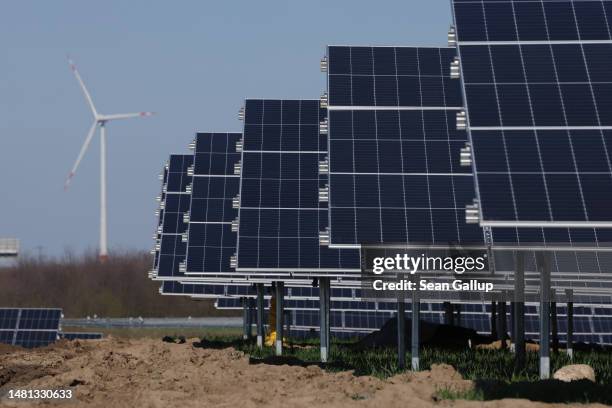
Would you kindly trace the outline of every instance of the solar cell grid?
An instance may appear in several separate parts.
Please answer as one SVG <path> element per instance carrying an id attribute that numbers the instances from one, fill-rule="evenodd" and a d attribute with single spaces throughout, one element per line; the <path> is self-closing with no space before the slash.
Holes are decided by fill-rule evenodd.
<path id="1" fill-rule="evenodd" d="M 609 21 L 610 1 L 505 2 L 453 0 L 465 98 L 476 173 L 481 225 L 499 226 L 592 227 L 610 227 L 612 219 L 609 209 L 612 205 L 612 109 L 612 82 L 606 77 L 612 52 Z"/>
<path id="2" fill-rule="evenodd" d="M 21 312 L 19 322 L 19 330 L 53 330 L 57 331 L 62 314 L 60 309 L 21 309 Z"/>
<path id="3" fill-rule="evenodd" d="M 320 108 L 318 100 L 247 100 L 245 107 L 244 142 L 242 157 L 242 169 L 239 218 L 238 270 L 260 272 L 276 270 L 293 272 L 306 271 L 342 272 L 359 270 L 359 252 L 352 250 L 337 250 L 319 246 L 319 232 L 327 225 L 327 204 L 319 201 L 319 189 L 326 185 L 326 176 L 319 174 L 318 165 L 326 156 L 326 137 L 319 132 L 319 124 L 325 119 L 326 111 Z"/>
<path id="4" fill-rule="evenodd" d="M 191 198 L 191 209 L 189 215 L 189 225 L 186 270 L 186 274 L 207 274 L 230 273 L 235 271 L 230 266 L 230 259 L 236 251 L 237 234 L 232 229 L 232 222 L 238 217 L 238 210 L 233 207 L 233 199 L 239 194 L 240 176 L 235 174 L 234 167 L 240 160 L 240 154 L 236 152 L 236 144 L 243 136 L 239 133 L 199 133 L 196 138 L 194 173 Z"/>
<path id="5" fill-rule="evenodd" d="M 19 309 L 9 308 L 0 308 L 0 329 L 5 330 L 16 329 L 17 323 L 19 313 Z"/>
<path id="6" fill-rule="evenodd" d="M 450 65 L 456 54 L 454 49 L 447 48 L 381 47 L 331 46 L 328 50 L 329 67 L 328 72 L 329 106 L 334 107 L 343 106 L 347 107 L 364 106 L 391 107 L 461 107 L 462 103 L 460 90 L 450 78 Z"/>
<path id="7" fill-rule="evenodd" d="M 465 205 L 471 203 L 474 197 L 473 182 L 469 167 L 460 167 L 459 156 L 467 141 L 467 132 L 456 129 L 456 109 L 461 106 L 459 81 L 450 78 L 450 66 L 457 52 L 450 48 L 382 47 L 344 47 L 330 46 L 328 50 L 329 66 L 328 76 L 329 104 L 329 197 L 330 201 L 329 220 L 331 246 L 393 244 L 446 247 L 459 244 L 467 246 L 484 246 L 483 232 L 479 227 L 465 224 Z M 346 93 L 346 87 L 339 85 L 338 76 L 352 78 L 361 76 L 374 75 L 376 86 L 377 76 L 371 72 L 378 72 L 388 81 L 393 81 L 397 103 L 382 108 L 373 100 L 361 100 L 351 105 L 363 105 L 356 109 L 347 108 L 350 103 L 333 95 Z M 351 92 L 358 93 L 369 86 L 357 80 L 352 83 Z M 415 84 L 411 89 L 402 91 L 400 84 L 408 78 Z M 385 93 L 388 88 L 373 86 L 373 94 Z M 411 99 L 401 97 L 404 91 L 411 95 Z"/>
<path id="8" fill-rule="evenodd" d="M 187 175 L 187 170 L 193 163 L 193 155 L 171 155 L 168 163 L 166 191 L 163 202 L 164 212 L 161 226 L 162 230 L 158 243 L 159 246 L 156 277 L 162 279 L 183 276 L 179 269 L 180 263 L 185 259 L 186 245 L 182 239 L 182 234 L 186 232 L 187 227 L 183 219 L 184 214 L 189 210 L 191 195 L 185 191 L 191 182 L 191 177 Z"/>
<path id="9" fill-rule="evenodd" d="M 31 348 L 42 347 L 53 343 L 57 340 L 58 336 L 58 331 L 37 331 L 29 330 L 27 331 L 17 331 L 17 333 L 13 345 L 20 346 L 26 348 Z"/>
<path id="10" fill-rule="evenodd" d="M 57 339 L 62 313 L 61 309 L 27 308 L 0 308 L 0 343 L 17 345 L 29 348 L 43 346 L 53 343 Z"/>

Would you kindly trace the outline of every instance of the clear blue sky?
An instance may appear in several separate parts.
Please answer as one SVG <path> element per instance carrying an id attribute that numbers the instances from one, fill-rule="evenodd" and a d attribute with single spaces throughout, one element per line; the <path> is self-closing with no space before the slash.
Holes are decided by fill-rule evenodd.
<path id="1" fill-rule="evenodd" d="M 445 45 L 450 18 L 449 0 L 398 0 L 377 2 L 360 0 L 256 1 L 106 1 L 102 2 L 70 1 L 4 1 L 0 18 L 0 227 L 0 236 L 20 237 L 25 250 L 43 246 L 46 254 L 59 255 L 66 249 L 77 251 L 98 248 L 99 140 L 95 138 L 68 192 L 63 192 L 63 183 L 93 119 L 65 59 L 68 52 L 75 60 L 100 113 L 117 113 L 147 110 L 159 112 L 157 117 L 112 123 L 108 126 L 109 244 L 111 248 L 149 249 L 153 243 L 155 199 L 161 184 L 156 177 L 169 153 L 183 153 L 196 131 L 241 131 L 237 113 L 245 98 L 317 98 L 324 89 L 324 76 L 319 71 L 319 61 L 327 44 L 376 45 Z"/>

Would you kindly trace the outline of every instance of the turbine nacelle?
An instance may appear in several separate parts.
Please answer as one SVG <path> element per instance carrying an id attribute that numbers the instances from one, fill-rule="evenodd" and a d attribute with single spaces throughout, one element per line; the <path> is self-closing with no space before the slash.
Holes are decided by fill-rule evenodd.
<path id="1" fill-rule="evenodd" d="M 115 120 L 119 120 L 135 118 L 142 117 L 149 117 L 155 115 L 155 112 L 136 112 L 138 113 L 115 114 L 111 114 L 107 115 L 103 114 L 98 114 L 94 115 L 95 121 L 98 123 L 103 124 L 109 121 Z"/>

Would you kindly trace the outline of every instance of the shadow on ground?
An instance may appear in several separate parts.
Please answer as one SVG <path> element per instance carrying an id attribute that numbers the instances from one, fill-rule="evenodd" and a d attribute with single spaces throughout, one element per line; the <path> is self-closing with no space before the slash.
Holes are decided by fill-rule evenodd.
<path id="1" fill-rule="evenodd" d="M 203 338 L 198 342 L 194 342 L 193 346 L 197 348 L 222 349 L 228 348 L 232 347 L 238 349 L 242 349 L 246 345 L 252 343 L 252 341 L 239 339 L 231 340 L 208 340 Z"/>
<path id="2" fill-rule="evenodd" d="M 484 400 L 491 400 L 507 398 L 517 398 L 550 403 L 601 403 L 609 405 L 612 404 L 612 386 L 597 384 L 587 380 L 576 381 L 569 383 L 556 380 L 548 380 L 532 382 L 526 382 L 506 383 L 499 381 L 494 381 L 476 380 L 475 383 L 476 388 L 481 394 Z"/>

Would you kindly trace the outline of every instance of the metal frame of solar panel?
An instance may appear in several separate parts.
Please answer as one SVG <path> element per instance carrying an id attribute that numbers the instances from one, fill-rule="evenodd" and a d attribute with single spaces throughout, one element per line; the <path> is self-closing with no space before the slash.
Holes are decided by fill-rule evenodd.
<path id="1" fill-rule="evenodd" d="M 62 310 L 55 308 L 0 308 L 0 342 L 2 343 L 20 346 L 27 348 L 31 348 L 45 346 L 56 341 L 60 330 L 60 323 L 62 316 Z"/>
<path id="2" fill-rule="evenodd" d="M 611 228 L 612 224 L 612 167 L 610 153 L 612 146 L 612 101 L 607 73 L 612 57 L 612 41 L 608 1 L 569 1 L 541 2 L 484 0 L 480 1 L 452 0 L 456 32 L 451 34 L 458 46 L 468 125 L 475 171 L 479 223 L 490 226 Z M 611 235 L 608 231 L 599 241 L 609 243 Z"/>
<path id="3" fill-rule="evenodd" d="M 325 120 L 326 111 L 320 107 L 318 100 L 263 100 L 249 99 L 245 101 L 240 197 L 237 260 L 237 271 L 255 274 L 279 271 L 292 276 L 326 276 L 352 274 L 357 277 L 360 271 L 359 252 L 352 250 L 333 250 L 319 246 L 319 231 L 326 223 L 327 204 L 319 201 L 319 190 L 325 186 L 326 177 L 319 175 L 318 166 L 326 153 L 326 136 L 320 132 L 320 123 Z"/>
<path id="4" fill-rule="evenodd" d="M 470 170 L 459 165 L 459 154 L 468 139 L 465 132 L 458 131 L 454 123 L 456 112 L 462 109 L 459 83 L 450 78 L 450 65 L 455 56 L 455 50 L 450 48 L 418 47 L 377 47 L 329 46 L 327 53 L 329 152 L 329 241 L 331 247 L 359 247 L 363 245 L 400 245 L 404 247 L 448 247 L 454 245 L 485 248 L 482 228 L 464 223 L 465 206 L 473 200 L 473 184 Z"/>

